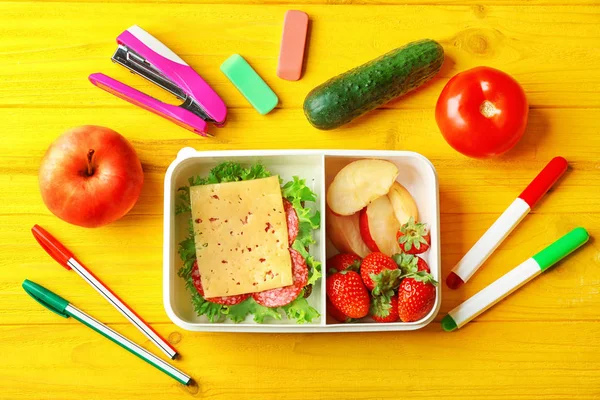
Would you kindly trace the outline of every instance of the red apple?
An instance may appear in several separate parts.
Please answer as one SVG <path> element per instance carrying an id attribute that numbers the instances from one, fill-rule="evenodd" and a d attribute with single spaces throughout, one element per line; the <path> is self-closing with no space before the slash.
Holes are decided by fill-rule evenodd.
<path id="1" fill-rule="evenodd" d="M 361 211 L 360 222 L 360 229 L 363 240 L 372 251 L 378 251 L 390 256 L 399 252 L 400 248 L 396 238 L 396 234 L 400 228 L 400 224 L 396 217 L 392 204 L 387 196 L 381 196 L 370 203 Z"/>
<path id="2" fill-rule="evenodd" d="M 48 149 L 42 161 L 39 172 L 39 182 L 41 194 L 44 202 L 50 211 L 59 218 L 69 223 L 85 227 L 98 227 L 112 222 L 124 216 L 137 202 L 143 183 L 143 173 L 141 164 L 135 151 L 131 145 L 123 136 L 108 128 L 96 126 L 80 126 L 65 132 Z"/>
<path id="3" fill-rule="evenodd" d="M 358 213 L 348 216 L 341 216 L 334 213 L 327 207 L 326 214 L 326 232 L 328 237 L 335 248 L 341 253 L 352 253 L 357 255 L 362 258 L 369 254 L 369 249 L 362 240 L 359 228 L 359 218 Z"/>
<path id="4" fill-rule="evenodd" d="M 365 244 L 366 244 L 370 251 L 375 252 L 380 252 L 380 251 L 372 237 L 369 228 L 367 213 L 367 206 L 360 211 L 359 221 L 360 233 L 362 238 Z"/>

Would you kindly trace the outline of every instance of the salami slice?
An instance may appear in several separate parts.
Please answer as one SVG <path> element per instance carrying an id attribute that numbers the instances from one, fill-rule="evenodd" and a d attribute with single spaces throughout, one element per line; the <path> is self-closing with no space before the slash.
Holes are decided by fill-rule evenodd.
<path id="1" fill-rule="evenodd" d="M 308 281 L 308 268 L 302 255 L 295 250 L 290 248 L 289 250 L 292 262 L 293 284 L 285 287 L 273 289 L 252 294 L 253 298 L 257 303 L 266 307 L 280 307 L 288 304 L 296 299 Z"/>
<path id="2" fill-rule="evenodd" d="M 283 202 L 284 210 L 286 214 L 288 232 L 289 242 L 290 247 L 296 238 L 298 234 L 299 230 L 299 220 L 296 211 L 291 203 L 287 199 L 283 198 Z"/>
<path id="3" fill-rule="evenodd" d="M 205 298 L 206 301 L 218 304 L 225 305 L 235 305 L 240 303 L 250 297 L 250 294 L 243 294 L 241 295 L 228 296 L 209 298 Z M 202 286 L 200 272 L 196 261 L 194 263 L 191 275 L 194 285 L 197 291 L 200 295 L 204 296 L 204 291 Z"/>
<path id="4" fill-rule="evenodd" d="M 197 261 L 195 261 L 192 270 L 191 275 L 193 282 L 194 286 L 199 294 L 204 297 L 204 292 L 201 281 L 201 278 Z"/>

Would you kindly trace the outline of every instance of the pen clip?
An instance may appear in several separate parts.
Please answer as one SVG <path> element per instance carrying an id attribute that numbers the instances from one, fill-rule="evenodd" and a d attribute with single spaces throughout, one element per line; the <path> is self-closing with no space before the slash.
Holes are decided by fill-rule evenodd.
<path id="1" fill-rule="evenodd" d="M 36 301 L 51 311 L 67 319 L 70 315 L 64 310 L 69 303 L 66 300 L 32 281 L 26 279 L 22 285 L 23 289 Z"/>
<path id="2" fill-rule="evenodd" d="M 55 260 L 61 265 L 70 271 L 71 268 L 68 263 L 69 260 L 75 256 L 55 238 L 40 226 L 36 224 L 33 226 L 32 231 L 34 237 L 43 249 Z"/>

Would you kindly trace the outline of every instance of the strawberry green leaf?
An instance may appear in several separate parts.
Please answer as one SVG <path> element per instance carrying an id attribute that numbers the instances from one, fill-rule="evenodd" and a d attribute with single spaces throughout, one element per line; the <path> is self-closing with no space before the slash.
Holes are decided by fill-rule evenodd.
<path id="1" fill-rule="evenodd" d="M 370 274 L 369 277 L 373 280 L 374 286 L 372 293 L 374 296 L 378 296 L 384 293 L 397 289 L 400 283 L 402 273 L 398 268 L 393 270 L 384 270 L 378 274 Z"/>
<path id="2" fill-rule="evenodd" d="M 438 282 L 435 280 L 431 274 L 425 271 L 418 271 L 418 272 L 411 274 L 410 274 L 406 276 L 415 279 L 415 281 L 432 284 L 432 285 L 437 286 Z"/>
<path id="3" fill-rule="evenodd" d="M 393 254 L 392 258 L 398 266 L 402 273 L 402 275 L 406 275 L 410 273 L 416 273 L 418 270 L 418 259 L 416 256 L 404 253 Z"/>
<path id="4" fill-rule="evenodd" d="M 360 269 L 361 264 L 361 260 L 357 260 L 355 261 L 344 270 L 349 271 L 353 271 L 358 272 Z"/>
<path id="5" fill-rule="evenodd" d="M 408 222 L 401 226 L 400 231 L 403 235 L 398 238 L 398 243 L 402 245 L 405 251 L 409 251 L 413 246 L 419 251 L 421 244 L 427 244 L 425 237 L 429 232 L 429 229 L 425 223 L 415 222 L 414 218 L 410 217 Z"/>
<path id="6" fill-rule="evenodd" d="M 391 308 L 391 296 L 373 296 L 371 300 L 370 307 L 370 314 L 375 315 L 379 317 L 386 317 L 389 315 Z M 392 294 L 393 296 L 393 291 Z"/>

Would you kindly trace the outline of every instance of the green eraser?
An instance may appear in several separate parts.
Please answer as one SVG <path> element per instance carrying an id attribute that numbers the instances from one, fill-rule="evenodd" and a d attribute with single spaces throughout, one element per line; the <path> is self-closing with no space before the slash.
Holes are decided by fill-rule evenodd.
<path id="1" fill-rule="evenodd" d="M 265 82 L 248 63 L 243 57 L 238 54 L 234 54 L 227 59 L 220 67 L 221 70 L 241 93 L 260 114 L 264 115 L 270 112 L 278 103 L 278 97 Z"/>

